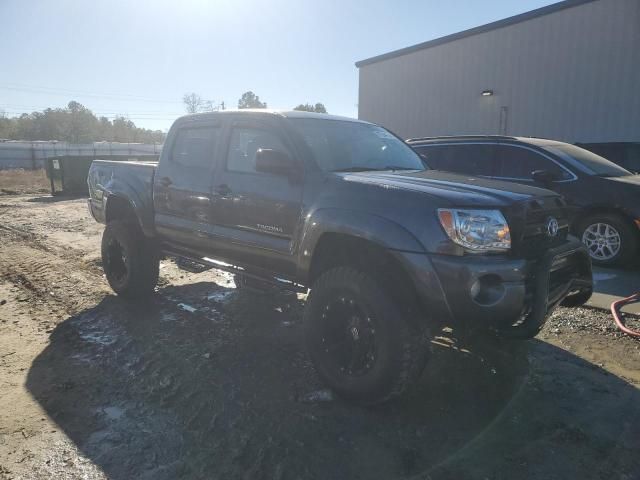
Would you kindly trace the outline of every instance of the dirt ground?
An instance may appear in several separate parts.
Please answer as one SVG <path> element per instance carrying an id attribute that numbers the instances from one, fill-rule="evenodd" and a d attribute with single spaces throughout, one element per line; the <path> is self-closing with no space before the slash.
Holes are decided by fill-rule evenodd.
<path id="1" fill-rule="evenodd" d="M 46 173 L 44 169 L 31 170 L 21 169 L 11 169 L 9 170 L 0 170 L 0 194 L 16 194 L 39 193 L 50 193 L 50 182 L 47 178 Z"/>
<path id="2" fill-rule="evenodd" d="M 417 388 L 407 398 L 375 408 L 357 408 L 334 398 L 318 381 L 302 347 L 300 319 L 305 298 L 282 294 L 266 295 L 236 290 L 231 276 L 214 270 L 197 275 L 180 272 L 170 260 L 162 263 L 160 288 L 151 303 L 129 304 L 111 294 L 98 262 L 101 227 L 89 217 L 84 199 L 68 199 L 34 195 L 0 195 L 0 479 L 172 479 L 176 478 L 315 479 L 639 479 L 640 471 L 640 342 L 616 332 L 608 313 L 589 309 L 559 309 L 536 340 L 514 343 L 485 340 L 467 344 L 443 337 L 434 340 L 431 360 Z"/>

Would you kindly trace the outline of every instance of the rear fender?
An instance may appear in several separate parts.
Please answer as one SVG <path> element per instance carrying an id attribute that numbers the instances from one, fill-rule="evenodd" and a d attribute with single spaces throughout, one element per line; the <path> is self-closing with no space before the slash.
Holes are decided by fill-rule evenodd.
<path id="1" fill-rule="evenodd" d="M 154 236 L 153 209 L 152 198 L 144 198 L 134 186 L 126 184 L 117 181 L 104 184 L 103 204 L 104 203 L 105 218 L 109 219 L 109 212 L 110 204 L 115 204 L 114 199 L 120 199 L 126 201 L 130 206 L 144 234 L 149 237 Z M 140 181 L 140 187 L 145 191 L 145 188 Z"/>

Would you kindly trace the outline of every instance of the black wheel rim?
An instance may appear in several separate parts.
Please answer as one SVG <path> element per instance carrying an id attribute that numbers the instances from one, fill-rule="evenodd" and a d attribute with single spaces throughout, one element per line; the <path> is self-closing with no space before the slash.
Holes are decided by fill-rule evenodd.
<path id="1" fill-rule="evenodd" d="M 374 367 L 377 356 L 377 348 L 375 322 L 373 316 L 369 314 L 365 306 L 352 296 L 345 294 L 329 301 L 324 304 L 321 315 L 321 333 L 320 337 L 322 352 L 331 368 L 343 375 L 351 377 L 358 377 L 366 374 Z"/>
<path id="2" fill-rule="evenodd" d="M 128 258 L 124 249 L 120 243 L 115 239 L 111 239 L 108 244 L 107 249 L 107 266 L 110 277 L 118 283 L 121 283 L 126 277 L 128 273 Z"/>

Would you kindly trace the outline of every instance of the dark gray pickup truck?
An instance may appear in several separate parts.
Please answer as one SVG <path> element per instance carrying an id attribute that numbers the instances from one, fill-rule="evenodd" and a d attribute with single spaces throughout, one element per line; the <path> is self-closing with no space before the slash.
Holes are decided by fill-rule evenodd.
<path id="1" fill-rule="evenodd" d="M 94 161 L 89 173 L 90 211 L 96 220 L 106 224 L 102 245 L 103 267 L 110 285 L 120 295 L 134 298 L 154 293 L 160 257 L 172 257 L 187 270 L 198 271 L 213 267 L 235 272 L 238 286 L 259 288 L 267 285 L 309 294 L 305 306 L 304 327 L 308 350 L 321 377 L 340 395 L 363 404 L 378 403 L 403 392 L 420 373 L 425 364 L 430 336 L 446 325 L 460 332 L 489 331 L 505 337 L 530 338 L 537 334 L 551 311 L 560 303 L 578 305 L 590 298 L 592 286 L 591 263 L 583 245 L 568 234 L 567 208 L 561 196 L 544 189 L 429 170 L 413 150 L 384 128 L 362 121 L 319 114 L 258 110 L 191 115 L 178 119 L 171 128 L 158 164 L 127 162 Z"/>

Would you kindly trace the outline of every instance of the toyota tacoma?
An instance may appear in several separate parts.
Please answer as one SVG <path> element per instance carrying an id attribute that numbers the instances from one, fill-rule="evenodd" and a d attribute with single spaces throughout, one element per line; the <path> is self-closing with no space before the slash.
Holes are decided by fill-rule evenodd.
<path id="1" fill-rule="evenodd" d="M 217 268 L 235 273 L 238 287 L 275 287 L 307 294 L 303 323 L 308 352 L 321 378 L 341 396 L 362 404 L 376 404 L 403 393 L 418 377 L 426 361 L 430 338 L 446 325 L 457 332 L 486 332 L 520 340 L 535 336 L 557 304 L 582 305 L 592 293 L 591 259 L 581 242 L 569 235 L 568 208 L 560 195 L 541 188 L 430 170 L 415 151 L 392 133 L 373 123 L 322 114 L 250 110 L 189 115 L 178 119 L 170 129 L 158 163 L 94 161 L 89 172 L 89 208 L 94 218 L 106 225 L 102 241 L 102 261 L 107 280 L 117 295 L 136 299 L 155 292 L 161 258 L 169 257 L 189 271 Z"/>

